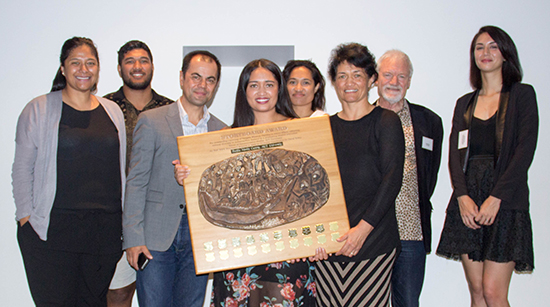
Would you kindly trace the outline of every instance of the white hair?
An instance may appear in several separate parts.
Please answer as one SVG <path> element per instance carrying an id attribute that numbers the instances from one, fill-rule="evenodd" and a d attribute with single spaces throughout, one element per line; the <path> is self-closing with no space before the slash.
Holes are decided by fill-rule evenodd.
<path id="1" fill-rule="evenodd" d="M 387 50 L 378 60 L 377 63 L 377 72 L 379 72 L 379 69 L 380 65 L 385 59 L 390 58 L 400 58 L 404 60 L 408 65 L 409 69 L 409 77 L 412 77 L 413 73 L 413 66 L 411 61 L 407 54 L 397 49 Z"/>

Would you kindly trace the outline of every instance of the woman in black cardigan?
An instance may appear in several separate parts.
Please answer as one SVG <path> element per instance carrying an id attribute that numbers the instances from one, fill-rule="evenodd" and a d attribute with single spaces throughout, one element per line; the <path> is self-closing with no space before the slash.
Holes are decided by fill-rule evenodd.
<path id="1" fill-rule="evenodd" d="M 317 306 L 346 307 L 358 306 L 381 307 L 390 305 L 390 280 L 396 256 L 400 250 L 400 243 L 395 211 L 395 201 L 402 184 L 403 166 L 405 154 L 405 142 L 400 120 L 395 113 L 373 105 L 368 100 L 368 94 L 378 76 L 375 59 L 367 47 L 356 43 L 338 45 L 332 52 L 329 67 L 329 76 L 343 109 L 330 117 L 330 121 L 350 226 L 350 230 L 343 234 L 336 240 L 343 243 L 339 251 L 334 255 L 327 255 L 325 248 L 317 248 L 315 258 L 315 273 L 317 285 Z"/>
<path id="2" fill-rule="evenodd" d="M 521 84 L 522 72 L 516 48 L 511 38 L 502 29 L 492 26 L 486 26 L 481 28 L 472 41 L 470 52 L 470 82 L 475 91 L 460 98 L 455 108 L 452 131 L 450 137 L 449 164 L 454 191 L 447 209 L 447 215 L 437 251 L 438 255 L 462 261 L 471 296 L 472 306 L 509 306 L 507 296 L 512 272 L 531 272 L 534 266 L 531 222 L 529 212 L 529 191 L 527 183 L 527 173 L 533 159 L 538 133 L 538 112 L 534 89 L 529 85 Z"/>

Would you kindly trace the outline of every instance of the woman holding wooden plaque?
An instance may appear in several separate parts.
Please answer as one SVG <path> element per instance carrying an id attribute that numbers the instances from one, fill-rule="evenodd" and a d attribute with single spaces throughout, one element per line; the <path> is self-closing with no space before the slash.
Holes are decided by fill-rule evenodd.
<path id="1" fill-rule="evenodd" d="M 283 262 L 214 273 L 212 302 L 218 307 L 222 302 L 227 306 L 271 306 L 278 304 L 285 306 L 315 306 L 315 284 L 313 280 L 310 265 L 306 262 L 291 264 Z M 281 72 L 276 64 L 266 59 L 260 59 L 253 61 L 246 65 L 240 76 L 236 99 L 233 128 L 276 122 L 297 117 L 291 106 Z"/>
<path id="2" fill-rule="evenodd" d="M 313 281 L 312 266 L 307 262 L 300 262 L 294 263 L 281 262 L 220 272 L 214 274 L 213 289 L 211 306 L 315 306 L 315 299 L 316 287 Z M 244 68 L 240 76 L 236 97 L 233 128 L 270 123 L 291 119 L 297 117 L 292 108 L 281 72 L 276 64 L 266 59 L 259 59 L 248 63 Z M 185 166 L 176 166 L 176 178 L 181 185 L 188 172 L 184 171 Z"/>
<path id="3" fill-rule="evenodd" d="M 366 46 L 355 43 L 341 45 L 333 50 L 329 66 L 329 75 L 342 106 L 342 111 L 330 117 L 332 130 L 351 229 L 337 240 L 344 243 L 342 247 L 335 255 L 327 255 L 324 249 L 317 249 L 315 271 L 317 286 L 317 302 L 319 306 L 389 306 L 391 272 L 396 256 L 399 251 L 399 237 L 395 213 L 395 199 L 401 187 L 405 145 L 400 120 L 396 114 L 370 104 L 368 100 L 368 93 L 377 78 L 375 59 Z"/>

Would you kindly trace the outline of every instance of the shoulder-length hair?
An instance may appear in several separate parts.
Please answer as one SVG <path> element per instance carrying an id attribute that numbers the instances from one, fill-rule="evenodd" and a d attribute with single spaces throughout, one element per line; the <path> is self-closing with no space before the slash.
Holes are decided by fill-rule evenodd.
<path id="1" fill-rule="evenodd" d="M 482 84 L 481 73 L 476 64 L 475 57 L 475 46 L 478 38 L 481 34 L 486 33 L 495 41 L 505 61 L 503 63 L 502 70 L 503 88 L 510 88 L 515 82 L 521 82 L 523 74 L 516 46 L 510 36 L 503 30 L 495 26 L 483 26 L 473 38 L 470 49 L 470 83 L 473 89 L 482 89 Z"/>
<path id="2" fill-rule="evenodd" d="M 278 66 L 272 61 L 265 59 L 258 59 L 252 61 L 246 65 L 240 75 L 236 96 L 234 115 L 233 128 L 254 125 L 255 120 L 253 111 L 247 100 L 246 91 L 250 78 L 250 76 L 254 70 L 260 67 L 264 68 L 270 71 L 273 75 L 278 84 L 278 94 L 276 106 L 275 108 L 276 112 L 286 117 L 293 118 L 297 117 L 292 108 L 286 87 L 283 81 L 282 74 Z"/>
<path id="3" fill-rule="evenodd" d="M 61 90 L 66 87 L 66 79 L 63 75 L 61 69 L 62 65 L 64 68 L 64 63 L 74 49 L 83 45 L 87 45 L 96 59 L 98 65 L 99 67 L 99 61 L 98 52 L 96 47 L 91 39 L 83 37 L 72 37 L 64 42 L 61 50 L 60 59 L 60 66 L 53 81 L 52 85 L 51 92 Z M 97 87 L 95 83 L 91 89 L 92 93 L 96 91 Z"/>
<path id="4" fill-rule="evenodd" d="M 283 71 L 283 77 L 286 85 L 288 83 L 290 76 L 292 72 L 295 68 L 304 67 L 308 69 L 311 72 L 314 83 L 314 87 L 315 86 L 319 85 L 317 92 L 315 92 L 312 104 L 312 111 L 319 110 L 324 110 L 325 106 L 325 97 L 324 93 L 325 89 L 325 80 L 321 73 L 317 67 L 312 61 L 306 60 L 291 60 L 287 62 Z"/>

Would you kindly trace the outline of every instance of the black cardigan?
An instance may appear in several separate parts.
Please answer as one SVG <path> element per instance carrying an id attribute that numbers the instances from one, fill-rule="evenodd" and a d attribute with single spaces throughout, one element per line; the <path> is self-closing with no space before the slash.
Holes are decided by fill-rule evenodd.
<path id="1" fill-rule="evenodd" d="M 382 254 L 391 252 L 395 248 L 400 249 L 400 244 L 395 213 L 395 199 L 399 192 L 402 181 L 405 146 L 403 132 L 399 118 L 394 112 L 377 107 L 360 119 L 352 121 L 343 120 L 336 115 L 331 116 L 330 120 L 349 220 L 351 227 L 355 227 L 362 219 L 374 227 L 356 256 L 351 258 L 344 256 L 335 256 L 329 257 L 329 261 L 345 262 L 372 259 Z"/>
<path id="2" fill-rule="evenodd" d="M 431 253 L 431 237 L 432 233 L 431 226 L 431 215 L 433 208 L 431 200 L 437 181 L 438 173 L 440 167 L 443 132 L 443 128 L 441 118 L 434 112 L 420 105 L 409 103 L 410 110 L 414 133 L 415 143 L 415 152 L 417 163 L 418 191 L 423 240 L 426 253 Z M 432 150 L 422 149 L 422 137 L 427 137 L 433 140 Z"/>
<path id="3" fill-rule="evenodd" d="M 497 114 L 495 152 L 495 178 L 494 187 L 490 194 L 495 197 L 501 199 L 501 209 L 508 210 L 529 210 L 529 191 L 527 183 L 527 173 L 533 159 L 537 141 L 539 119 L 535 91 L 531 85 L 516 83 L 508 89 L 503 89 L 500 96 L 499 108 Z M 449 165 L 454 192 L 448 209 L 457 209 L 457 202 L 453 198 L 468 194 L 465 175 L 469 151 L 469 138 L 468 147 L 458 150 L 458 143 L 459 132 L 470 128 L 471 120 L 479 91 L 474 91 L 458 99 L 453 116 L 453 125 L 450 137 L 449 160 Z"/>

